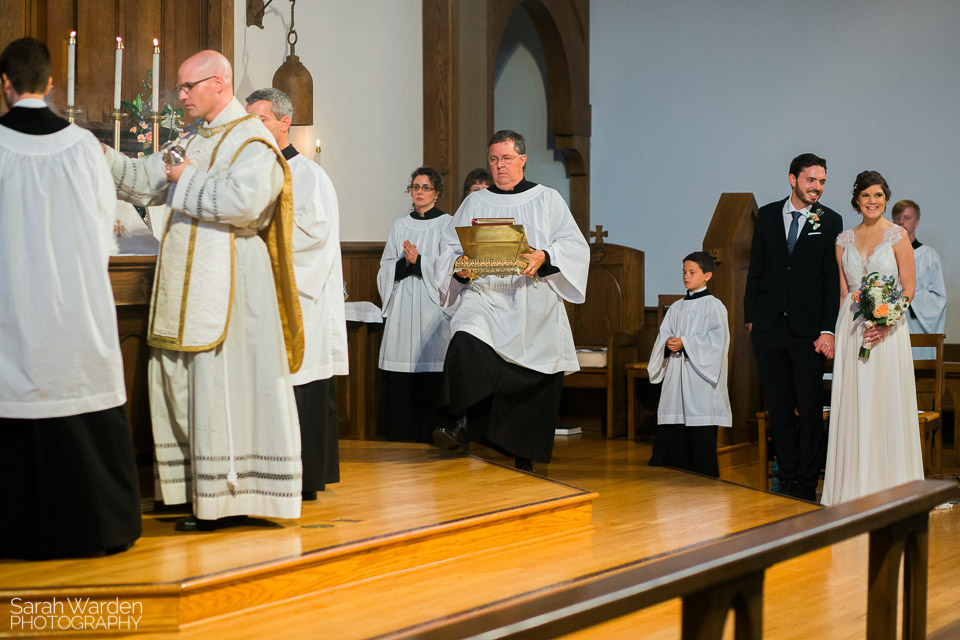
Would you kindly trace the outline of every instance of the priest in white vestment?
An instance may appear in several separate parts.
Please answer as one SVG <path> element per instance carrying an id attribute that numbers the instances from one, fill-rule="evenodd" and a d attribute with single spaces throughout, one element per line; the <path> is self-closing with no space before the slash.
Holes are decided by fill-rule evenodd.
<path id="1" fill-rule="evenodd" d="M 293 248 L 294 267 L 304 326 L 304 359 L 299 371 L 292 376 L 301 429 L 303 474 L 302 495 L 304 500 L 316 500 L 318 491 L 325 490 L 326 485 L 339 482 L 338 414 L 333 376 L 348 375 L 348 354 L 339 230 L 338 200 L 332 181 L 318 164 L 299 153 L 288 138 L 293 116 L 293 106 L 288 95 L 277 89 L 269 88 L 255 91 L 246 98 L 247 112 L 257 115 L 276 140 L 283 156 L 289 165 L 292 178 L 294 213 Z"/>
<path id="2" fill-rule="evenodd" d="M 564 302 L 581 303 L 585 300 L 590 250 L 565 201 L 556 190 L 523 179 L 526 160 L 524 136 L 508 130 L 495 133 L 488 146 L 488 161 L 495 185 L 467 196 L 441 240 L 441 257 L 437 261 L 441 284 L 440 295 L 443 304 L 460 303 L 452 319 L 452 337 L 445 361 L 443 390 L 445 406 L 438 417 L 440 424 L 434 432 L 434 441 L 444 449 L 465 448 L 469 440 L 484 441 L 514 457 L 518 469 L 533 471 L 532 461 L 550 462 L 564 373 L 580 370 Z M 523 275 L 503 277 L 485 276 L 469 281 L 469 273 L 450 274 L 458 257 L 463 253 L 455 228 L 470 225 L 473 218 L 511 218 L 524 228 L 531 252 L 522 256 L 530 262 Z"/>
<path id="3" fill-rule="evenodd" d="M 662 384 L 657 416 L 658 426 L 653 454 L 650 461 L 653 466 L 667 465 L 719 478 L 717 455 L 717 427 L 731 427 L 732 415 L 727 386 L 728 354 L 730 340 L 728 314 L 724 304 L 709 292 L 707 286 L 714 269 L 714 259 L 700 250 L 687 256 L 683 263 L 683 279 L 687 294 L 685 298 L 672 304 L 664 317 L 648 361 L 648 371 L 651 384 Z"/>
<path id="4" fill-rule="evenodd" d="M 906 231 L 912 244 L 916 270 L 916 286 L 914 298 L 910 303 L 907 316 L 908 326 L 911 333 L 944 333 L 945 325 L 947 297 L 941 260 L 937 251 L 928 245 L 921 243 L 916 237 L 916 231 L 920 222 L 920 209 L 918 204 L 911 200 L 899 200 L 892 209 L 892 220 Z M 913 350 L 915 359 L 932 359 L 936 358 L 935 349 L 918 347 Z"/>
<path id="5" fill-rule="evenodd" d="M 204 119 L 197 135 L 184 141 L 186 162 L 165 166 L 160 153 L 136 161 L 110 149 L 106 151 L 120 197 L 137 205 L 167 204 L 165 219 L 152 221 L 163 229 L 149 317 L 148 342 L 153 348 L 149 365 L 149 390 L 161 495 L 165 504 L 193 503 L 193 516 L 177 522 L 178 530 L 207 530 L 240 522 L 248 515 L 282 518 L 298 518 L 301 504 L 301 468 L 299 424 L 289 371 L 298 369 L 303 353 L 302 328 L 291 257 L 292 211 L 288 169 L 268 130 L 233 97 L 231 64 L 220 53 L 205 50 L 189 58 L 178 68 L 178 95 L 190 117 Z"/>
<path id="6" fill-rule="evenodd" d="M 97 139 L 89 132 L 54 114 L 42 98 L 51 90 L 50 55 L 45 45 L 32 37 L 12 41 L 0 56 L 4 100 L 11 109 L 0 118 L 0 463 L 6 483 L 0 495 L 0 558 L 50 558 L 122 551 L 130 546 L 141 534 L 138 479 L 133 445 L 124 408 L 126 397 L 115 307 L 108 267 L 116 199 L 110 174 Z"/>

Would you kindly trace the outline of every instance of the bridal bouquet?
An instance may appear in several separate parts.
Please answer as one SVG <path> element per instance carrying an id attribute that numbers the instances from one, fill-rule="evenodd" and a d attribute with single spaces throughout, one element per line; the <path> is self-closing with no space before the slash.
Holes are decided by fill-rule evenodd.
<path id="1" fill-rule="evenodd" d="M 853 318 L 865 317 L 865 328 L 872 328 L 876 325 L 892 326 L 906 311 L 909 304 L 908 298 L 903 295 L 902 288 L 897 285 L 894 276 L 882 276 L 876 272 L 872 272 L 864 277 L 858 290 L 854 291 L 851 296 L 858 309 Z M 859 350 L 859 358 L 869 359 L 872 344 L 863 343 Z"/>

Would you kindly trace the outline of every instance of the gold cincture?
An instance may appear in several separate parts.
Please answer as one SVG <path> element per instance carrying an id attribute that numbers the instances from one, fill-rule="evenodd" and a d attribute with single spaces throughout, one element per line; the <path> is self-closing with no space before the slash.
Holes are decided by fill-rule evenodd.
<path id="1" fill-rule="evenodd" d="M 489 275 L 503 277 L 511 275 L 521 275 L 524 269 L 529 265 L 529 261 L 518 256 L 530 252 L 523 226 L 510 224 L 481 224 L 473 226 L 456 228 L 463 249 L 464 255 L 457 259 L 454 266 L 454 271 L 470 270 L 470 280 Z"/>

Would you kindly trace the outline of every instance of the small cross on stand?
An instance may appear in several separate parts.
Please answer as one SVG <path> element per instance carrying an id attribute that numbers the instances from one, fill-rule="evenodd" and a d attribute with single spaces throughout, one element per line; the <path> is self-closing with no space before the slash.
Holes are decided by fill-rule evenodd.
<path id="1" fill-rule="evenodd" d="M 121 223 L 120 219 L 118 218 L 115 223 L 113 230 L 115 233 L 118 241 L 121 239 L 123 231 L 126 229 Z"/>
<path id="2" fill-rule="evenodd" d="M 602 225 L 597 225 L 595 231 L 589 232 L 590 236 L 595 239 L 595 244 L 603 244 L 603 238 L 608 237 L 609 233 L 607 231 L 603 231 Z"/>

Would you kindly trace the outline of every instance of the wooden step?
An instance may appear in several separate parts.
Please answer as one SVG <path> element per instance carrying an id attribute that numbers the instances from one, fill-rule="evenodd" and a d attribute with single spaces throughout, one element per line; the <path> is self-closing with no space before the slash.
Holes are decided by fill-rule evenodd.
<path id="1" fill-rule="evenodd" d="M 144 535 L 131 551 L 104 558 L 34 562 L 6 561 L 0 565 L 0 635 L 19 636 L 77 633 L 72 627 L 102 631 L 171 631 L 196 623 L 480 554 L 526 545 L 589 530 L 595 493 L 472 457 L 451 454 L 423 445 L 351 441 L 341 443 L 341 483 L 332 486 L 314 503 L 305 503 L 300 520 L 277 521 L 207 533 L 184 534 L 173 530 L 175 515 L 156 513 L 144 515 Z"/>

